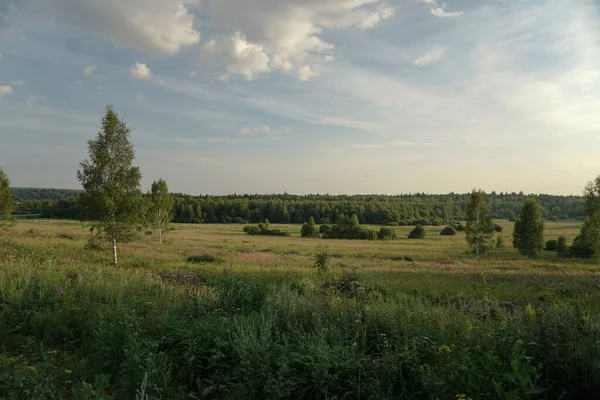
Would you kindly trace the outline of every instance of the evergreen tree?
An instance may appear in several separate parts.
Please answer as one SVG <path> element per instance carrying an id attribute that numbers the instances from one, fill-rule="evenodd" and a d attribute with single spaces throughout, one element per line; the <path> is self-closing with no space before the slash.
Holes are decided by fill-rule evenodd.
<path id="1" fill-rule="evenodd" d="M 467 207 L 466 225 L 465 229 L 467 242 L 471 247 L 479 260 L 482 254 L 486 251 L 493 245 L 492 241 L 493 237 L 494 228 L 488 204 L 486 202 L 484 192 L 474 190 L 471 194 L 470 201 Z"/>
<path id="2" fill-rule="evenodd" d="M 174 203 L 174 199 L 169 193 L 167 184 L 165 180 L 161 179 L 152 183 L 151 190 L 149 194 L 149 201 L 148 215 L 149 223 L 156 232 L 159 245 L 162 244 L 162 240 L 163 234 L 167 229 L 170 224 L 173 217 L 172 212 Z"/>
<path id="3" fill-rule="evenodd" d="M 520 215 L 516 219 L 514 224 L 513 241 L 515 247 L 519 250 L 521 254 L 525 255 L 529 258 L 537 258 L 544 247 L 544 223 L 542 211 L 538 203 L 533 199 L 527 199 L 523 204 Z"/>
<path id="4" fill-rule="evenodd" d="M 10 220 L 13 207 L 12 194 L 10 188 L 10 181 L 8 177 L 4 172 L 2 168 L 0 168 L 0 226 L 5 222 Z"/>
<path id="5" fill-rule="evenodd" d="M 120 119 L 111 106 L 108 106 L 102 122 L 102 130 L 97 134 L 96 139 L 88 141 L 89 158 L 82 162 L 76 176 L 85 190 L 79 197 L 86 221 L 90 221 L 91 229 L 111 241 L 113 250 L 113 264 L 117 266 L 117 242 L 130 240 L 142 221 L 145 214 L 144 203 L 140 186 L 141 174 L 139 168 L 132 166 L 134 155 L 133 145 L 129 142 L 130 130 L 124 121 Z"/>

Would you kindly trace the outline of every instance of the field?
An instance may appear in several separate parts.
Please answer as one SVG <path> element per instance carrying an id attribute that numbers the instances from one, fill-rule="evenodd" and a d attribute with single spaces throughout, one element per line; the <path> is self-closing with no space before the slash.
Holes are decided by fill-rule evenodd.
<path id="1" fill-rule="evenodd" d="M 300 225 L 276 225 L 292 233 L 291 237 L 247 236 L 240 225 L 174 225 L 162 247 L 154 243 L 150 234 L 120 247 L 118 268 L 112 267 L 110 250 L 85 250 L 88 231 L 76 221 L 23 220 L 0 234 L 0 399 L 134 399 L 235 398 L 464 399 L 595 398 L 600 389 L 600 265 L 588 261 L 558 258 L 557 253 L 545 252 L 539 261 L 526 260 L 511 246 L 512 224 L 500 220 L 506 245 L 477 261 L 467 248 L 463 232 L 453 237 L 440 237 L 441 227 L 426 227 L 426 240 L 406 240 L 410 227 L 395 227 L 400 239 L 391 241 L 354 241 L 299 238 Z M 547 222 L 547 240 L 566 235 L 569 244 L 579 232 L 579 221 Z M 329 272 L 319 275 L 313 266 L 316 252 L 329 254 Z"/>

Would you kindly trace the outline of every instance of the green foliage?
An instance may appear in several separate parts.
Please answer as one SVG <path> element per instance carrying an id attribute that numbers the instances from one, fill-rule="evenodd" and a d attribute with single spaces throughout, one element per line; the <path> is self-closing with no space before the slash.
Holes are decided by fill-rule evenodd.
<path id="1" fill-rule="evenodd" d="M 6 223 L 10 218 L 13 207 L 12 194 L 10 190 L 10 181 L 8 177 L 0 167 L 0 226 Z"/>
<path id="2" fill-rule="evenodd" d="M 456 226 L 456 231 L 458 232 L 462 232 L 466 230 L 465 226 L 460 223 Z"/>
<path id="3" fill-rule="evenodd" d="M 494 231 L 499 233 L 502 232 L 503 232 L 503 227 L 497 224 L 494 224 Z"/>
<path id="4" fill-rule="evenodd" d="M 473 190 L 470 201 L 467 207 L 466 224 L 465 230 L 466 234 L 466 239 L 478 259 L 492 246 L 494 227 L 488 204 L 486 203 L 485 192 Z"/>
<path id="5" fill-rule="evenodd" d="M 357 214 L 355 214 L 350 218 L 344 215 L 339 217 L 337 224 L 333 225 L 329 231 L 323 233 L 323 239 L 345 239 L 368 240 L 378 240 L 378 235 L 377 231 L 364 228 L 360 226 Z"/>
<path id="6" fill-rule="evenodd" d="M 313 217 L 310 217 L 308 222 L 304 223 L 301 229 L 301 237 L 309 237 L 311 238 L 320 236 L 319 229 L 317 226 Z"/>
<path id="7" fill-rule="evenodd" d="M 544 248 L 547 251 L 553 251 L 557 250 L 558 242 L 557 240 L 550 240 L 546 241 Z"/>
<path id="8" fill-rule="evenodd" d="M 520 214 L 517 218 L 515 222 L 513 234 L 513 245 L 519 250 L 521 254 L 525 255 L 529 258 L 537 258 L 544 247 L 544 221 L 541 209 L 536 201 L 532 199 L 528 199 L 524 203 Z"/>
<path id="9" fill-rule="evenodd" d="M 499 235 L 496 238 L 495 248 L 499 250 L 499 249 L 503 249 L 505 247 L 504 238 L 503 236 Z"/>
<path id="10" fill-rule="evenodd" d="M 163 235 L 168 229 L 173 218 L 172 211 L 174 204 L 174 199 L 169 193 L 168 187 L 166 181 L 162 179 L 153 182 L 149 194 L 148 221 L 150 226 L 155 230 L 159 244 L 162 244 Z"/>
<path id="11" fill-rule="evenodd" d="M 575 238 L 571 246 L 567 255 L 572 257 L 581 258 L 592 258 L 596 256 L 596 250 L 592 246 L 592 245 L 586 237 L 586 235 L 582 233 Z"/>
<path id="12" fill-rule="evenodd" d="M 332 229 L 332 225 L 330 224 L 323 224 L 319 226 L 319 233 L 322 234 L 323 234 L 330 231 Z"/>
<path id="13" fill-rule="evenodd" d="M 588 258 L 594 257 L 600 254 L 600 175 L 593 181 L 588 183 L 584 192 L 584 201 L 585 217 L 583 226 L 580 234 L 575 240 L 572 246 L 572 254 L 577 257 Z"/>
<path id="14" fill-rule="evenodd" d="M 259 223 L 258 226 L 244 226 L 243 231 L 249 235 L 255 235 L 276 236 L 290 236 L 289 232 L 278 230 L 280 229 L 270 229 L 267 219 L 266 223 Z"/>
<path id="15" fill-rule="evenodd" d="M 187 258 L 187 262 L 190 263 L 194 264 L 207 263 L 213 263 L 222 262 L 223 260 L 213 255 L 209 254 L 199 254 L 201 255 L 196 255 L 190 256 Z"/>
<path id="16" fill-rule="evenodd" d="M 446 226 L 440 233 L 440 235 L 445 236 L 452 236 L 456 235 L 457 232 L 455 228 L 451 226 Z"/>
<path id="17" fill-rule="evenodd" d="M 387 227 L 381 227 L 378 235 L 378 239 L 381 240 L 392 240 L 397 238 L 397 234 L 395 230 L 393 228 Z"/>
<path id="18" fill-rule="evenodd" d="M 113 241 L 114 264 L 117 265 L 116 250 L 116 242 L 130 241 L 138 229 L 145 215 L 145 209 L 140 186 L 141 174 L 138 167 L 133 167 L 134 153 L 133 147 L 129 141 L 130 131 L 126 124 L 117 115 L 109 105 L 102 121 L 102 130 L 97 134 L 96 139 L 88 141 L 89 153 L 89 158 L 82 162 L 77 173 L 77 177 L 84 189 L 79 198 L 86 219 L 94 230 L 108 239 Z"/>
<path id="19" fill-rule="evenodd" d="M 557 241 L 556 250 L 559 254 L 559 255 L 563 256 L 567 255 L 569 248 L 568 250 L 567 240 L 564 236 L 560 236 Z"/>
<path id="20" fill-rule="evenodd" d="M 330 268 L 329 265 L 330 256 L 328 252 L 327 247 L 323 247 L 314 255 L 314 265 L 312 265 L 316 268 L 318 275 L 323 275 L 328 273 Z"/>
<path id="21" fill-rule="evenodd" d="M 425 230 L 421 225 L 418 225 L 409 233 L 408 238 L 411 239 L 424 239 L 426 235 Z"/>

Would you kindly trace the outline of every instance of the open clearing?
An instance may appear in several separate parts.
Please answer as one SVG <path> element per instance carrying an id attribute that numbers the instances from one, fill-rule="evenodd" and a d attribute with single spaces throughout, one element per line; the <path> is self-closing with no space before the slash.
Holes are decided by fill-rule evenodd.
<path id="1" fill-rule="evenodd" d="M 0 397 L 13 398 L 377 398 L 485 398 L 585 398 L 600 389 L 600 325 L 600 265 L 575 259 L 560 260 L 554 252 L 545 252 L 539 261 L 525 260 L 511 245 L 512 223 L 497 221 L 504 228 L 505 248 L 493 251 L 479 262 L 468 251 L 463 232 L 451 238 L 438 235 L 443 227 L 426 227 L 426 240 L 405 239 L 412 227 L 394 227 L 400 238 L 392 241 L 354 241 L 299 238 L 300 225 L 272 225 L 293 234 L 289 237 L 247 236 L 240 225 L 175 225 L 161 247 L 148 235 L 120 247 L 119 268 L 113 268 L 110 250 L 96 251 L 84 249 L 89 231 L 74 221 L 28 220 L 0 233 L 0 328 L 3 332 L 0 359 Z M 580 221 L 546 222 L 546 239 L 566 236 L 569 244 L 580 230 Z M 315 252 L 327 251 L 331 273 L 319 277 L 312 266 Z M 197 263 L 187 262 L 191 256 L 200 256 Z"/>

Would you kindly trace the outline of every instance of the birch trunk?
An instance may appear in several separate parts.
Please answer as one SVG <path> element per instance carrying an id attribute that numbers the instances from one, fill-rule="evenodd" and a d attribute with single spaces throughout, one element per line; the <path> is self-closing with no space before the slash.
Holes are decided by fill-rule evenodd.
<path id="1" fill-rule="evenodd" d="M 116 268 L 117 265 L 117 260 L 118 262 L 117 253 L 117 245 L 116 238 L 113 237 L 112 239 L 113 255 L 113 263 Z"/>

